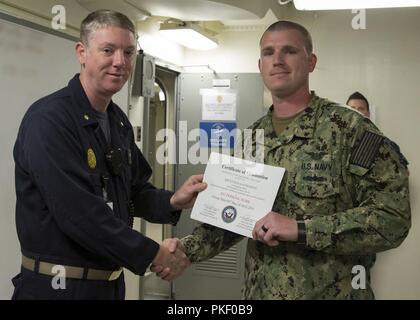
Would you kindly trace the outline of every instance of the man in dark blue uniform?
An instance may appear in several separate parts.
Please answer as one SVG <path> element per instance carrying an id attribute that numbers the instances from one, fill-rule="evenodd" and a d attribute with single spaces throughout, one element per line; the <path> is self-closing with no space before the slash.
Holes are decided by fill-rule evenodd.
<path id="1" fill-rule="evenodd" d="M 123 266 L 141 276 L 152 263 L 172 271 L 168 279 L 172 279 L 184 271 L 190 262 L 181 251 L 170 253 L 168 249 L 131 228 L 133 216 L 141 217 L 151 222 L 174 224 L 178 221 L 181 209 L 192 207 L 197 194 L 205 188 L 201 175 L 190 177 L 178 191 L 174 193 L 156 188 L 148 182 L 152 170 L 134 142 L 133 130 L 126 116 L 111 99 L 125 84 L 133 68 L 136 52 L 136 40 L 135 27 L 125 15 L 101 9 L 88 15 L 81 25 L 81 38 L 75 47 L 82 71 L 74 77 L 65 88 L 39 100 L 32 105 L 22 120 L 14 150 L 17 201 L 16 208 L 16 224 L 22 252 L 22 272 L 12 280 L 15 286 L 13 299 L 123 299 L 125 295 L 124 279 L 121 271 Z"/>

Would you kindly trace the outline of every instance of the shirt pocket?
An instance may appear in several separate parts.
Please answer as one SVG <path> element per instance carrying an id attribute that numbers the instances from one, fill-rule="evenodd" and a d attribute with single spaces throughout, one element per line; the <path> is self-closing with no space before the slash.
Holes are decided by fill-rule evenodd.
<path id="1" fill-rule="evenodd" d="M 324 199 L 332 196 L 336 194 L 338 190 L 334 186 L 334 184 L 332 176 L 327 174 L 313 173 L 309 173 L 299 172 L 295 175 L 294 182 L 294 191 L 301 196 L 307 198 L 313 198 Z"/>
<path id="2" fill-rule="evenodd" d="M 329 215 L 336 212 L 336 207 L 337 197 L 339 192 L 337 184 L 334 178 L 331 174 L 331 172 L 309 172 L 299 171 L 291 176 L 289 189 L 296 213 L 303 216 L 310 215 Z"/>

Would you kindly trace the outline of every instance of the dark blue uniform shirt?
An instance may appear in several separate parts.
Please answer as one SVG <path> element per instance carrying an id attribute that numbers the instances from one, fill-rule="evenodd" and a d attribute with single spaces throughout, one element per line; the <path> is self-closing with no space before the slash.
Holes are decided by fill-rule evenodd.
<path id="1" fill-rule="evenodd" d="M 179 218 L 179 212 L 173 212 L 169 202 L 172 192 L 157 189 L 148 182 L 151 175 L 151 168 L 134 142 L 133 130 L 126 116 L 118 106 L 111 102 L 108 108 L 108 112 L 111 131 L 111 146 L 108 145 L 77 74 L 66 87 L 34 103 L 27 112 L 20 127 L 14 150 L 17 202 L 16 207 L 16 224 L 22 252 L 26 256 L 53 263 L 91 268 L 111 270 L 123 266 L 138 274 L 143 274 L 158 252 L 159 244 L 134 230 L 130 226 L 133 214 L 155 223 L 176 223 Z M 121 171 L 118 175 L 112 174 L 104 156 L 112 149 L 116 150 L 121 164 Z M 112 203 L 113 209 L 107 204 Z"/>

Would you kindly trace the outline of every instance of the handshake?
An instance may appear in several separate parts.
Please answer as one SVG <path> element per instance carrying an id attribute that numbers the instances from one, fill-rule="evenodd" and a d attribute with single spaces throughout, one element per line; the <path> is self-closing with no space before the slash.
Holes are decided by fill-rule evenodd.
<path id="1" fill-rule="evenodd" d="M 180 276 L 191 264 L 190 260 L 188 258 L 184 253 L 185 249 L 182 244 L 180 240 L 176 238 L 170 238 L 164 240 L 161 244 L 158 252 L 152 263 L 150 270 L 155 273 L 164 280 L 171 281 Z"/>
<path id="2" fill-rule="evenodd" d="M 180 240 L 176 238 L 170 238 L 165 240 L 160 244 L 160 248 L 156 256 L 152 262 L 151 271 L 156 273 L 161 278 L 169 281 L 173 280 L 179 276 L 189 267 L 191 263 L 184 252 L 185 250 Z M 203 174 L 198 175 L 194 175 L 188 178 L 184 183 L 173 195 L 170 200 L 171 207 L 177 210 L 191 208 L 192 207 L 199 192 L 203 191 L 207 186 L 207 184 L 203 182 Z"/>

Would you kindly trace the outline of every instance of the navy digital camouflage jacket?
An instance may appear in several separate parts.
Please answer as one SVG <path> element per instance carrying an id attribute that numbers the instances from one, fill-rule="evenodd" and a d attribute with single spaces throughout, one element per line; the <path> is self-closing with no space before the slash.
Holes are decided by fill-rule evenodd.
<path id="1" fill-rule="evenodd" d="M 267 114 L 250 126 L 254 133 L 258 129 L 264 129 L 264 141 L 260 147 L 255 134 L 245 137 L 242 146 L 252 148 L 254 154 L 260 149 L 264 154 L 264 163 L 284 167 L 286 171 L 272 211 L 305 221 L 307 236 L 306 246 L 284 241 L 274 248 L 248 238 L 243 295 L 245 299 L 368 299 L 374 297 L 370 284 L 369 270 L 374 265 L 375 253 L 397 247 L 407 235 L 411 224 L 407 162 L 396 144 L 385 137 L 373 123 L 356 112 L 319 97 L 313 93 L 309 106 L 277 137 L 272 125 L 272 108 Z M 209 258 L 230 247 L 242 239 L 239 235 L 204 224 L 194 229 L 193 233 L 182 240 L 191 261 L 198 262 Z M 358 289 L 364 285 L 352 287 L 352 278 L 356 275 L 351 271 L 355 266 L 366 269 L 366 289 Z"/>

